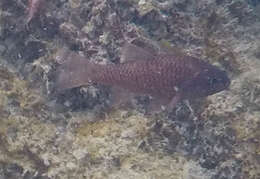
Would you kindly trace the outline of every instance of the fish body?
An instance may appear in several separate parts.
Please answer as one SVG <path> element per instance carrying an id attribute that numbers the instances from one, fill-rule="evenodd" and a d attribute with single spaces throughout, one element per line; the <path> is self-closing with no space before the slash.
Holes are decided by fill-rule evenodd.
<path id="1" fill-rule="evenodd" d="M 164 53 L 160 54 L 150 54 L 144 51 L 142 55 L 147 54 L 145 60 L 137 59 L 128 61 L 124 63 L 118 64 L 102 65 L 91 63 L 86 59 L 73 52 L 69 52 L 60 56 L 62 58 L 66 60 L 60 67 L 58 71 L 57 88 L 61 90 L 75 87 L 90 83 L 95 83 L 119 87 L 138 94 L 147 94 L 156 97 L 173 100 L 175 103 L 182 99 L 188 99 L 207 96 L 221 91 L 229 87 L 230 81 L 226 73 L 215 66 L 196 58 L 185 55 L 177 55 Z M 137 49 L 138 53 L 139 53 L 143 50 L 138 47 L 134 47 L 131 45 L 132 49 Z"/>

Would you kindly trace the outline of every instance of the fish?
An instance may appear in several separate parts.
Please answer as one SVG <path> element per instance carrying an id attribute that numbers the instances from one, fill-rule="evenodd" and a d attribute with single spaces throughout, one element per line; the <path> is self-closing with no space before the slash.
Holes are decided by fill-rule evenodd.
<path id="1" fill-rule="evenodd" d="M 157 52 L 126 42 L 122 48 L 122 58 L 124 62 L 117 64 L 109 64 L 105 65 L 93 63 L 85 57 L 71 51 L 62 49 L 58 52 L 56 57 L 62 62 L 57 69 L 57 73 L 55 83 L 55 88 L 59 91 L 61 91 L 90 84 L 99 84 L 112 86 L 112 88 L 126 90 L 125 96 L 132 96 L 129 94 L 148 95 L 155 99 L 159 99 L 163 105 L 174 107 L 180 100 L 199 98 L 215 94 L 228 88 L 230 84 L 230 79 L 225 71 L 205 61 L 198 58 L 183 54 L 177 54 L 169 52 Z"/>

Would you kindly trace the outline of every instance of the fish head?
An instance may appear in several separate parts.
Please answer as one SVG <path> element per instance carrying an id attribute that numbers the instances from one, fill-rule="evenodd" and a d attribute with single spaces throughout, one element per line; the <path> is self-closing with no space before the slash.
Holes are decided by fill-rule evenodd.
<path id="1" fill-rule="evenodd" d="M 187 98 L 198 97 L 205 97 L 219 92 L 228 88 L 230 84 L 230 80 L 226 72 L 213 65 L 207 64 L 202 68 L 193 76 L 187 82 L 184 86 L 184 93 Z"/>

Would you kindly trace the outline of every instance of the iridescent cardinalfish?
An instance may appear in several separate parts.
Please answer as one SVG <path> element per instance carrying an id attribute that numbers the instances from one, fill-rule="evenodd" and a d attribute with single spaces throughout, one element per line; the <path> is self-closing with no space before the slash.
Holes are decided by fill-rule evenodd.
<path id="1" fill-rule="evenodd" d="M 230 81 L 225 71 L 220 70 L 219 68 L 195 57 L 184 55 L 168 53 L 155 53 L 148 50 L 126 42 L 122 50 L 122 56 L 125 60 L 125 63 L 104 65 L 92 63 L 87 59 L 74 52 L 61 50 L 58 54 L 58 57 L 64 61 L 58 68 L 57 73 L 56 86 L 57 90 L 63 90 L 93 83 L 98 84 L 114 86 L 116 88 L 124 89 L 134 94 L 142 94 L 149 95 L 160 100 L 160 104 L 173 107 L 182 100 L 208 96 L 219 92 L 228 88 Z M 129 92 L 125 96 L 129 94 L 131 96 Z"/>

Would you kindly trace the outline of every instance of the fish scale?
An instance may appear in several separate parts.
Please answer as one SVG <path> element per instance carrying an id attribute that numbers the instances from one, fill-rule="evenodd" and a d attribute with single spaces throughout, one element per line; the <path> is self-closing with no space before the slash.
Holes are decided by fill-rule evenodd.
<path id="1" fill-rule="evenodd" d="M 171 96 L 175 95 L 175 87 L 178 86 L 180 81 L 182 81 L 182 78 L 188 75 L 185 71 L 177 70 L 185 68 L 185 63 L 180 63 L 177 68 L 176 63 L 173 59 L 156 59 L 158 60 L 146 61 L 137 61 L 129 63 L 122 64 L 116 65 L 108 65 L 109 67 L 101 69 L 100 70 L 96 77 L 92 77 L 96 80 L 93 82 L 99 83 L 120 86 L 124 88 L 129 89 L 134 92 L 139 93 L 145 93 L 150 94 L 161 97 L 166 96 Z"/>

